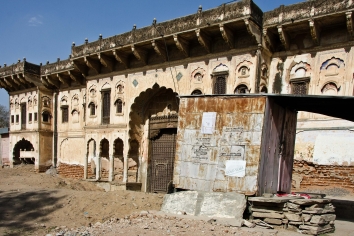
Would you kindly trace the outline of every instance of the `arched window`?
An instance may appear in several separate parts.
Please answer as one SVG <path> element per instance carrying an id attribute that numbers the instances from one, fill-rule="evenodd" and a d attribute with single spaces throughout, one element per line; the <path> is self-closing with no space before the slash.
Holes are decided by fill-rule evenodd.
<path id="1" fill-rule="evenodd" d="M 262 86 L 261 90 L 259 91 L 262 93 L 268 93 L 268 90 L 266 86 Z"/>
<path id="2" fill-rule="evenodd" d="M 192 95 L 202 95 L 202 91 L 198 89 L 194 90 L 191 94 Z"/>
<path id="3" fill-rule="evenodd" d="M 122 113 L 123 111 L 123 103 L 121 99 L 117 99 L 115 103 L 116 107 L 116 113 Z"/>
<path id="4" fill-rule="evenodd" d="M 240 84 L 242 85 L 237 86 L 234 92 L 236 94 L 242 94 L 249 93 L 248 87 L 246 85 Z"/>
<path id="5" fill-rule="evenodd" d="M 214 94 L 225 94 L 226 92 L 226 81 L 225 77 L 221 76 L 220 76 L 215 79 L 214 88 Z"/>
<path id="6" fill-rule="evenodd" d="M 95 113 L 96 107 L 95 109 L 95 104 L 92 102 L 91 102 L 88 107 L 89 107 L 90 111 L 90 116 L 95 116 L 96 114 Z"/>
<path id="7" fill-rule="evenodd" d="M 339 90 L 339 89 L 335 83 L 331 82 L 330 82 L 326 84 L 325 84 L 321 90 L 322 94 L 327 95 L 337 95 Z"/>
<path id="8" fill-rule="evenodd" d="M 110 89 L 106 89 L 102 91 L 102 124 L 109 124 L 110 122 L 110 94 L 111 90 Z"/>
<path id="9" fill-rule="evenodd" d="M 42 122 L 46 123 L 50 123 L 51 114 L 47 111 L 43 111 L 42 116 Z"/>

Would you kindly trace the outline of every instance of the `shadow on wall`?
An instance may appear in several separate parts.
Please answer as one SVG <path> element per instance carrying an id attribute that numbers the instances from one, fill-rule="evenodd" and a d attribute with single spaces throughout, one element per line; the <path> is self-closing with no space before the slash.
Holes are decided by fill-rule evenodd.
<path id="1" fill-rule="evenodd" d="M 54 197 L 51 195 L 57 192 L 55 191 L 33 191 L 22 193 L 24 192 L 8 192 L 0 191 L 0 228 L 4 228 L 8 229 L 5 234 L 9 236 L 16 235 L 20 235 L 24 233 L 33 230 L 38 226 L 28 223 L 27 223 L 30 218 L 32 222 L 37 221 L 43 223 L 47 222 L 47 216 L 49 215 L 59 208 L 59 201 L 64 197 Z"/>

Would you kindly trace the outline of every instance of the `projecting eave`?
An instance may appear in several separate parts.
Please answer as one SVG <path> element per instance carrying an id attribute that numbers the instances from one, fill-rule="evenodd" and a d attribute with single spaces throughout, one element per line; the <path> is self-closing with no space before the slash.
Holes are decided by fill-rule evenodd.
<path id="1" fill-rule="evenodd" d="M 13 92 L 43 86 L 40 80 L 40 66 L 30 63 L 25 60 L 21 62 L 20 61 L 13 65 L 0 68 L 0 87 L 3 88 L 9 92 Z"/>
<path id="2" fill-rule="evenodd" d="M 188 58 L 195 58 L 205 55 L 233 50 L 244 47 L 244 45 L 239 45 L 237 40 L 240 35 L 248 35 L 249 39 L 245 40 L 253 45 L 258 45 L 261 41 L 261 28 L 263 13 L 251 0 L 246 0 L 227 4 L 223 4 L 216 8 L 205 11 L 199 8 L 196 14 L 191 15 L 164 22 L 159 22 L 153 21 L 152 25 L 139 29 L 135 25 L 131 31 L 122 34 L 107 38 L 100 36 L 98 40 L 90 43 L 86 40 L 84 45 L 77 46 L 73 43 L 71 56 L 71 60 L 83 75 L 88 76 L 133 70 L 138 68 L 142 69 L 156 65 L 160 65 L 168 61 L 179 61 Z M 218 46 L 215 42 L 219 42 Z"/>

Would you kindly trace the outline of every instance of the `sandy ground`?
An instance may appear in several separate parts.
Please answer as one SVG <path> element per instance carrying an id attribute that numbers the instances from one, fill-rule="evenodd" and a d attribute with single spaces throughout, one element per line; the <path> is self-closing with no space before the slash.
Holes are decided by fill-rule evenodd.
<path id="1" fill-rule="evenodd" d="M 33 165 L 20 165 L 12 169 L 8 168 L 0 168 L 0 235 L 59 235 L 118 235 L 122 234 L 129 235 L 248 235 L 256 236 L 265 235 L 289 236 L 301 234 L 280 229 L 272 230 L 241 228 L 227 226 L 213 222 L 192 218 L 182 219 L 178 217 L 164 215 L 159 212 L 163 199 L 164 194 L 157 194 L 128 191 L 105 192 L 93 183 L 81 180 L 65 179 L 58 176 L 53 176 L 43 173 L 34 173 Z M 354 235 L 354 223 L 347 221 L 337 221 L 336 226 L 336 233 L 327 235 Z"/>

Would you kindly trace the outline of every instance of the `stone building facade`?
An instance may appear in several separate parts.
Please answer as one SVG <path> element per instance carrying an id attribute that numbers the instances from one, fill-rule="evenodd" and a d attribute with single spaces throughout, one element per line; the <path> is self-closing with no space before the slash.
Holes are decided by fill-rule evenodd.
<path id="1" fill-rule="evenodd" d="M 166 191 L 172 178 L 175 145 L 177 130 L 179 95 L 250 93 L 262 93 L 329 95 L 353 96 L 354 48 L 353 16 L 354 2 L 336 0 L 323 4 L 321 0 L 304 2 L 288 6 L 283 6 L 265 13 L 250 0 L 245 0 L 221 5 L 215 9 L 203 10 L 200 6 L 195 14 L 160 23 L 153 19 L 152 25 L 140 29 L 135 26 L 130 32 L 106 38 L 99 36 L 98 40 L 80 45 L 72 45 L 70 58 L 43 65 L 35 65 L 25 61 L 0 68 L 0 86 L 10 93 L 10 140 L 9 151 L 12 156 L 12 165 L 22 160 L 34 163 L 36 170 L 41 171 L 53 165 L 65 176 L 85 179 L 141 183 L 143 191 Z M 298 160 L 313 161 L 316 137 L 329 130 L 341 136 L 354 137 L 350 130 L 353 125 L 349 122 L 317 114 L 300 112 L 298 116 L 298 134 L 295 155 Z M 344 158 L 347 165 L 353 165 L 354 158 L 349 162 Z"/>

